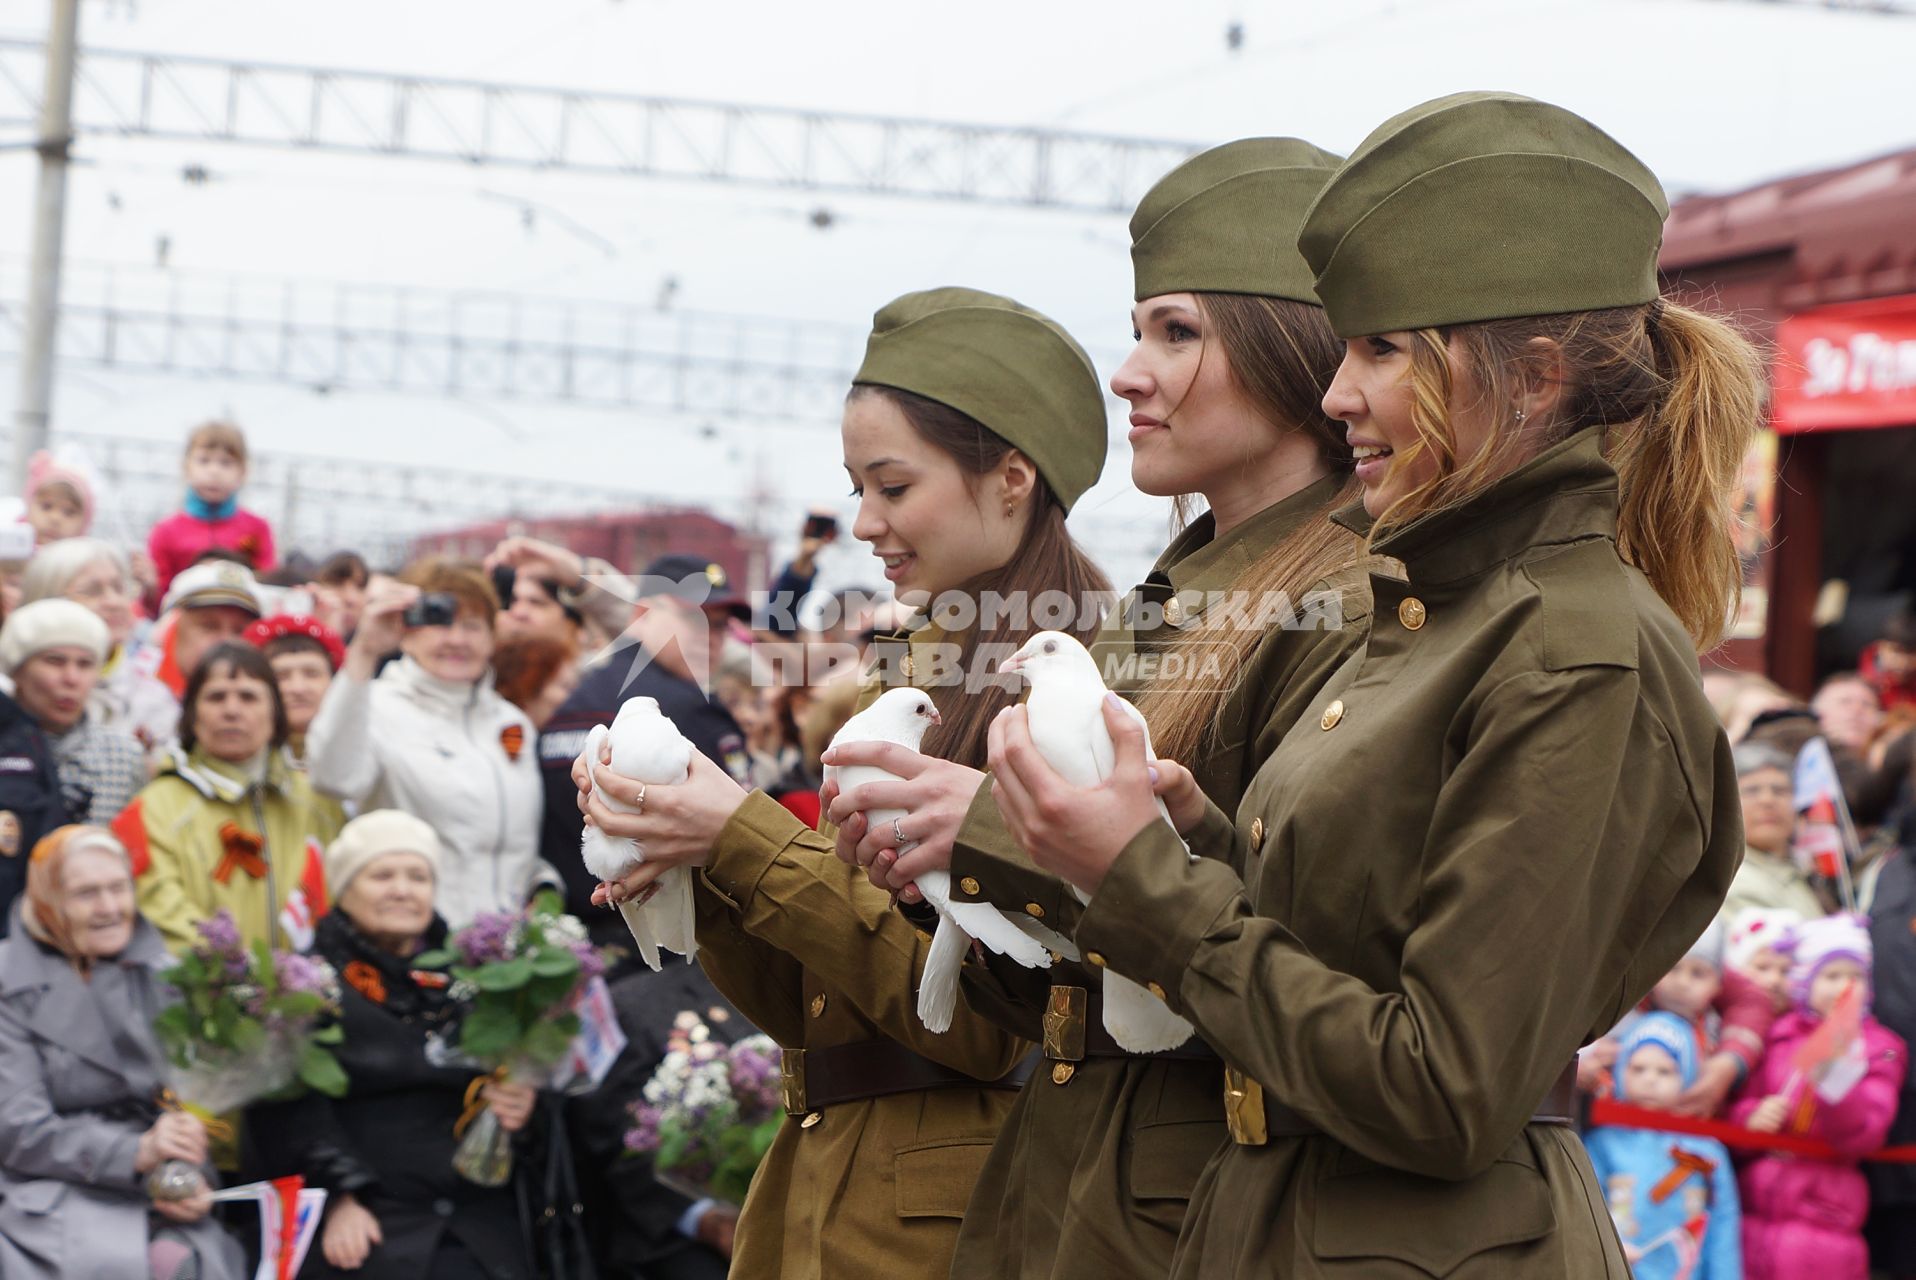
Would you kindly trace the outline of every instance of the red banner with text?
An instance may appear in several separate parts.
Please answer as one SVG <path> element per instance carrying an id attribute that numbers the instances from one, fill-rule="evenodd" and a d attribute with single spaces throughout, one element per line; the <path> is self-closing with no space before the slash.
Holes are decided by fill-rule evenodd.
<path id="1" fill-rule="evenodd" d="M 1916 293 L 1858 303 L 1812 309 L 1788 318 L 1778 327 L 1773 406 L 1775 428 L 1785 434 L 1822 430 L 1916 425 Z"/>

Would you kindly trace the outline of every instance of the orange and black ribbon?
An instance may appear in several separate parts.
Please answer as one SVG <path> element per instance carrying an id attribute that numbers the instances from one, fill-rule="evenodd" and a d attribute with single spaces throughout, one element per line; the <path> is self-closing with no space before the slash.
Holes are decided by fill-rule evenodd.
<path id="1" fill-rule="evenodd" d="M 494 1082 L 505 1083 L 508 1074 L 503 1066 L 488 1075 L 474 1078 L 467 1087 L 464 1097 L 464 1107 L 459 1118 L 455 1123 L 453 1133 L 455 1138 L 462 1138 L 469 1127 L 488 1107 L 483 1093 L 487 1085 Z"/>
<path id="2" fill-rule="evenodd" d="M 1672 1168 L 1650 1191 L 1652 1203 L 1662 1204 L 1693 1174 L 1700 1175 L 1707 1181 L 1717 1168 L 1716 1162 L 1701 1155 L 1673 1145 L 1669 1151 L 1673 1164 Z"/>
<path id="3" fill-rule="evenodd" d="M 266 844 L 263 836 L 243 830 L 236 823 L 228 821 L 219 830 L 224 849 L 223 857 L 214 875 L 214 880 L 223 885 L 229 882 L 235 869 L 243 870 L 256 881 L 266 877 L 268 869 L 262 854 Z"/>

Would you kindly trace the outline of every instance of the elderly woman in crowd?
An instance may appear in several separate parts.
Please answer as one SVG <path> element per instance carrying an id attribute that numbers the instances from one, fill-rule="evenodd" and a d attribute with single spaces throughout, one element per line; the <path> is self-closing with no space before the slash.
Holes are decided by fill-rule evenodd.
<path id="1" fill-rule="evenodd" d="M 513 1280 L 533 1274 L 512 1187 L 484 1188 L 461 1179 L 452 1169 L 456 1132 L 474 1080 L 470 1070 L 432 1065 L 427 1052 L 428 1036 L 447 1029 L 457 1010 L 442 975 L 414 968 L 415 955 L 444 944 L 447 926 L 433 911 L 434 888 L 442 858 L 438 838 L 426 823 L 398 811 L 380 810 L 353 819 L 328 849 L 326 868 L 337 895 L 336 907 L 319 922 L 314 950 L 341 974 L 343 1041 L 335 1051 L 351 1082 L 348 1094 L 337 1100 L 315 1095 L 253 1113 L 270 1164 L 299 1172 L 331 1193 L 319 1241 L 303 1277 L 349 1274 L 367 1280 Z M 523 1131 L 534 1109 L 535 1091 L 528 1086 L 486 1082 L 475 1094 L 508 1133 Z"/>
<path id="2" fill-rule="evenodd" d="M 112 825 L 132 854 L 141 908 L 172 948 L 192 946 L 196 925 L 224 908 L 231 912 L 244 939 L 303 950 L 327 901 L 321 861 L 323 846 L 337 831 L 336 811 L 322 804 L 305 779 L 288 762 L 283 751 L 290 730 L 270 665 L 259 651 L 243 643 L 223 643 L 207 653 L 186 686 L 179 744 L 170 751 L 161 770 Z"/>
<path id="3" fill-rule="evenodd" d="M 109 832 L 96 826 L 66 826 L 45 837 L 32 851 L 26 893 L 16 907 L 13 930 L 0 947 L 0 1275 L 16 1280 L 195 1276 L 200 1280 L 237 1280 L 243 1273 L 238 1248 L 207 1215 L 212 1203 L 206 1190 L 184 1201 L 153 1201 L 145 1190 L 145 1176 L 165 1160 L 206 1164 L 207 1136 L 199 1120 L 181 1111 L 161 1112 L 154 1103 L 164 1079 L 164 1059 L 150 1027 L 167 997 L 157 975 L 171 962 L 156 931 L 136 913 L 128 852 Z"/>
<path id="4" fill-rule="evenodd" d="M 101 727 L 126 732 L 150 752 L 169 743 L 176 733 L 180 703 L 166 684 L 155 676 L 135 636 L 137 618 L 134 609 L 137 591 L 125 556 L 108 541 L 85 537 L 62 540 L 40 548 L 26 568 L 22 582 L 23 603 L 61 597 L 82 605 L 97 615 L 108 629 L 109 647 L 91 701 Z"/>
<path id="5" fill-rule="evenodd" d="M 1746 850 L 1720 913 L 1727 920 L 1748 908 L 1791 909 L 1807 920 L 1824 915 L 1827 909 L 1808 877 L 1795 863 L 1790 853 L 1795 824 L 1792 757 L 1779 749 L 1760 743 L 1743 743 L 1733 750 L 1738 777 Z"/>
<path id="6" fill-rule="evenodd" d="M 455 929 L 482 912 L 520 909 L 540 884 L 560 884 L 557 873 L 537 856 L 543 793 L 532 721 L 495 691 L 491 666 L 499 601 L 487 575 L 474 564 L 433 557 L 409 566 L 398 581 L 375 582 L 340 672 L 328 690 L 307 738 L 309 775 L 320 792 L 366 806 L 398 809 L 427 821 L 443 842 L 445 855 L 438 886 L 437 909 Z M 396 650 L 402 655 L 374 678 L 381 659 Z"/>
<path id="7" fill-rule="evenodd" d="M 99 724 L 90 702 L 111 643 L 107 625 L 92 611 L 68 599 L 48 598 L 23 605 L 0 626 L 0 673 L 13 680 L 15 701 L 45 735 L 55 762 L 66 814 L 73 821 L 107 824 L 123 809 L 147 779 L 143 748 L 131 735 Z"/>

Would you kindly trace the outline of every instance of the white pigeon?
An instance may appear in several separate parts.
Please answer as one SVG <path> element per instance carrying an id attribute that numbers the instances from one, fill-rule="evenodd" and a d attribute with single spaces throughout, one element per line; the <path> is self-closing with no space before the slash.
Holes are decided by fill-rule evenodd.
<path id="1" fill-rule="evenodd" d="M 590 729 L 585 746 L 588 761 L 600 762 L 602 745 L 610 738 L 612 771 L 645 784 L 678 784 L 687 778 L 694 748 L 651 697 L 634 697 L 622 704 L 610 728 L 601 724 Z M 658 890 L 646 903 L 626 902 L 618 907 L 644 960 L 655 972 L 661 969 L 659 954 L 661 947 L 692 959 L 696 952 L 694 895 L 690 870 L 673 867 L 657 879 Z M 644 860 L 644 850 L 637 841 L 610 836 L 589 824 L 582 834 L 581 853 L 586 869 L 605 883 L 623 878 Z M 634 806 L 600 788 L 595 780 L 594 794 L 612 810 L 624 813 L 639 812 Z"/>
<path id="2" fill-rule="evenodd" d="M 1050 965 L 1046 943 L 990 905 L 951 900 L 951 877 L 946 870 L 925 873 L 913 883 L 940 916 L 920 982 L 917 1014 L 928 1029 L 941 1033 L 949 1029 L 956 1007 L 960 968 L 972 939 L 1030 969 Z M 924 732 L 940 718 L 929 694 L 915 688 L 897 688 L 884 692 L 873 704 L 847 721 L 831 741 L 831 747 L 859 741 L 883 741 L 918 752 Z M 841 793 L 875 782 L 899 780 L 898 776 L 875 766 L 827 766 L 824 770 L 824 780 L 837 782 Z M 879 831 L 908 812 L 902 809 L 880 808 L 865 811 L 869 829 Z"/>
<path id="3" fill-rule="evenodd" d="M 1077 639 L 1056 630 L 1036 633 L 999 669 L 1021 673 L 1031 686 L 1025 706 L 1033 745 L 1048 764 L 1074 787 L 1095 787 L 1115 769 L 1115 749 L 1102 712 L 1107 689 L 1094 658 Z M 1104 1027 L 1121 1047 L 1135 1053 L 1158 1052 L 1178 1047 L 1192 1036 L 1194 1028 L 1143 987 L 1106 968 L 1102 974 Z M 1123 710 L 1145 731 L 1147 757 L 1151 754 L 1148 728 L 1141 713 L 1127 701 Z M 1167 824 L 1172 820 L 1161 798 L 1156 805 Z M 1073 887 L 1074 894 L 1087 905 L 1092 899 Z"/>

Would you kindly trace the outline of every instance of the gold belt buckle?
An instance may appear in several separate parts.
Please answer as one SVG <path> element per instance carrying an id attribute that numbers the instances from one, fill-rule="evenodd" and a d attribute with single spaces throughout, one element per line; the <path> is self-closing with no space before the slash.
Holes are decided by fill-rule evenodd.
<path id="1" fill-rule="evenodd" d="M 780 1055 L 780 1093 L 782 1103 L 787 1116 L 800 1117 L 807 1114 L 805 1067 L 805 1051 L 801 1049 L 782 1049 Z"/>
<path id="2" fill-rule="evenodd" d="M 1223 1100 L 1227 1125 L 1234 1142 L 1240 1145 L 1259 1146 L 1269 1143 L 1262 1086 L 1237 1069 L 1226 1066 Z"/>
<path id="3" fill-rule="evenodd" d="M 1043 1053 L 1045 1058 L 1054 1061 L 1077 1062 L 1084 1058 L 1086 1028 L 1087 990 L 1081 987 L 1053 985 L 1043 1019 Z"/>

